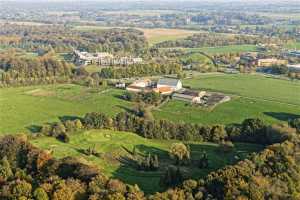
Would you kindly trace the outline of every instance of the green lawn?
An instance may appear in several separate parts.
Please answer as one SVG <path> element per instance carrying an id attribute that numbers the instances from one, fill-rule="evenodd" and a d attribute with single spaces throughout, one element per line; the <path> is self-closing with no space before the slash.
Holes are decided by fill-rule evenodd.
<path id="1" fill-rule="evenodd" d="M 294 49 L 299 50 L 300 48 L 300 42 L 289 42 L 291 43 L 287 43 L 285 46 L 285 48 L 286 48 L 294 50 Z"/>
<path id="2" fill-rule="evenodd" d="M 80 158 L 84 163 L 95 164 L 100 167 L 105 174 L 111 177 L 120 179 L 131 184 L 138 184 L 142 189 L 148 193 L 152 193 L 156 191 L 162 191 L 165 189 L 159 186 L 159 179 L 165 168 L 167 166 L 175 163 L 169 158 L 168 151 L 171 144 L 176 141 L 154 140 L 146 139 L 132 133 L 111 131 L 107 130 L 93 130 L 71 135 L 70 143 L 64 143 L 60 142 L 54 138 L 44 137 L 32 140 L 33 144 L 43 149 L 52 150 L 55 157 L 61 158 L 67 156 L 74 156 Z M 243 160 L 249 153 L 261 150 L 263 147 L 258 145 L 248 144 L 236 144 L 234 150 L 229 153 L 220 153 L 218 150 L 218 145 L 210 143 L 190 143 L 191 153 L 191 159 L 197 161 L 204 150 L 208 155 L 210 168 L 206 169 L 197 169 L 196 164 L 186 167 L 181 167 L 187 177 L 199 178 L 204 176 L 209 172 L 220 168 L 226 165 L 237 162 L 236 156 Z M 130 162 L 124 162 L 123 160 L 131 158 L 131 153 L 134 147 L 139 154 L 146 155 L 150 152 L 159 156 L 160 168 L 157 172 L 145 172 L 136 170 L 135 165 Z M 102 154 L 100 157 L 88 156 L 82 153 L 82 149 L 86 149 L 89 147 L 95 147 L 98 152 Z"/>
<path id="3" fill-rule="evenodd" d="M 0 89 L 0 119 L 1 123 L 0 128 L 0 133 L 6 133 L 27 132 L 36 125 L 40 125 L 47 122 L 58 121 L 60 117 L 77 116 L 81 116 L 88 112 L 97 111 L 106 113 L 110 115 L 114 115 L 122 111 L 127 107 L 130 107 L 130 103 L 122 100 L 117 96 L 123 93 L 121 90 L 109 89 L 106 90 L 102 89 L 92 89 L 83 86 L 68 84 L 63 84 L 61 85 L 35 86 L 30 87 L 8 88 Z"/>
<path id="4" fill-rule="evenodd" d="M 175 121 L 181 121 L 208 124 L 222 123 L 220 124 L 238 123 L 242 122 L 245 118 L 252 118 L 257 117 L 261 118 L 267 122 L 272 123 L 282 121 L 286 121 L 290 118 L 300 117 L 300 82 L 294 82 L 269 78 L 257 75 L 233 75 L 216 74 L 212 75 L 204 75 L 184 81 L 184 85 L 192 87 L 193 89 L 202 90 L 220 91 L 230 95 L 233 97 L 231 101 L 217 106 L 216 108 L 211 111 L 206 110 L 199 107 L 193 107 L 183 102 L 177 101 L 171 101 L 158 110 L 154 112 L 156 118 L 160 118 L 169 119 Z"/>

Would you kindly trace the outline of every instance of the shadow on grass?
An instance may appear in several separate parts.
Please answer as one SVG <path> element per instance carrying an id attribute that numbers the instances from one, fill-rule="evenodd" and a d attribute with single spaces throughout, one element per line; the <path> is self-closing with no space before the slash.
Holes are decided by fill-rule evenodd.
<path id="1" fill-rule="evenodd" d="M 27 126 L 26 129 L 30 131 L 32 133 L 39 133 L 41 131 L 42 127 L 37 125 L 29 125 L 31 126 Z"/>
<path id="2" fill-rule="evenodd" d="M 76 116 L 60 116 L 62 117 L 58 117 L 61 122 L 64 122 L 68 120 L 74 120 L 79 119 L 80 120 L 83 118 Z"/>
<path id="3" fill-rule="evenodd" d="M 134 110 L 127 107 L 120 105 L 118 105 L 116 106 L 122 109 L 131 114 L 135 114 Z"/>
<path id="4" fill-rule="evenodd" d="M 300 115 L 288 113 L 282 112 L 264 112 L 265 115 L 269 116 L 281 121 L 287 121 L 292 120 L 298 118 L 300 118 Z"/>
<path id="5" fill-rule="evenodd" d="M 161 187 L 159 184 L 160 178 L 164 173 L 165 169 L 169 166 L 175 164 L 173 160 L 169 157 L 169 154 L 167 150 L 162 149 L 155 147 L 142 144 L 135 146 L 135 150 L 131 149 L 126 149 L 127 154 L 119 158 L 120 165 L 118 169 L 113 172 L 112 177 L 113 178 L 119 179 L 127 183 L 132 185 L 136 184 L 147 194 L 152 194 L 158 191 L 159 192 L 164 191 L 166 188 Z M 189 165 L 180 166 L 181 170 L 185 173 L 185 178 L 187 179 L 191 178 L 196 180 L 204 177 L 211 172 L 217 170 L 226 166 L 234 164 L 241 160 L 246 159 L 250 153 L 261 151 L 263 147 L 254 145 L 241 143 L 235 144 L 235 148 L 230 152 L 225 153 L 220 150 L 219 146 L 215 145 L 208 144 L 202 143 L 204 144 L 189 144 L 191 151 L 191 161 Z M 132 157 L 134 150 L 136 155 L 147 156 L 149 153 L 158 155 L 159 161 L 160 166 L 158 171 L 138 171 L 136 160 Z M 209 160 L 209 167 L 206 169 L 201 169 L 197 167 L 203 152 L 206 152 Z"/>
<path id="6" fill-rule="evenodd" d="M 112 96 L 118 99 L 126 101 L 123 96 L 124 95 L 117 94 L 115 94 Z"/>

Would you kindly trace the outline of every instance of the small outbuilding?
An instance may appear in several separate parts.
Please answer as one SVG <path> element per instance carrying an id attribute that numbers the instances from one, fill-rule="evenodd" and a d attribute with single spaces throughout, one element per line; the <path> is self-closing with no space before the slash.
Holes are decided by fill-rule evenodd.
<path id="1" fill-rule="evenodd" d="M 174 99 L 178 100 L 183 101 L 194 103 L 200 104 L 202 101 L 201 99 L 204 95 L 205 97 L 206 92 L 205 91 L 197 92 L 199 91 L 185 90 L 181 90 L 179 91 L 174 93 L 173 98 Z"/>

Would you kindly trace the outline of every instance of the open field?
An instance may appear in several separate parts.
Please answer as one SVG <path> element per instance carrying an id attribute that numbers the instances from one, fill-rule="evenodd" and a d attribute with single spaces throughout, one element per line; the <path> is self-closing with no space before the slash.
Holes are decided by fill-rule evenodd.
<path id="1" fill-rule="evenodd" d="M 116 132 L 108 130 L 92 130 L 71 135 L 70 143 L 64 143 L 60 142 L 54 138 L 44 137 L 32 140 L 32 143 L 37 146 L 44 149 L 51 149 L 56 157 L 61 158 L 67 156 L 74 156 L 79 158 L 84 162 L 101 166 L 101 170 L 107 175 L 111 177 L 120 179 L 127 183 L 134 184 L 138 184 L 142 189 L 148 193 L 152 193 L 156 191 L 162 191 L 165 189 L 159 186 L 159 181 L 160 177 L 163 172 L 165 167 L 175 163 L 169 158 L 168 151 L 171 145 L 175 141 L 155 140 L 146 139 L 132 133 L 122 132 Z M 245 158 L 250 152 L 260 151 L 262 146 L 250 144 L 236 144 L 234 150 L 229 153 L 222 153 L 218 151 L 218 145 L 210 143 L 190 143 L 191 153 L 191 159 L 196 161 L 205 150 L 209 159 L 209 169 L 199 169 L 194 165 L 182 167 L 182 169 L 187 177 L 199 178 L 204 176 L 211 171 L 218 169 L 226 165 L 237 162 L 236 157 L 237 156 L 241 159 Z M 123 162 L 127 159 L 130 159 L 133 148 L 135 148 L 136 152 L 141 155 L 147 155 L 150 151 L 150 153 L 158 155 L 159 159 L 160 167 L 159 171 L 150 172 L 138 171 L 133 162 Z M 88 156 L 82 153 L 81 151 L 90 147 L 95 147 L 101 155 L 100 157 Z"/>
<path id="2" fill-rule="evenodd" d="M 290 118 L 300 117 L 300 93 L 295 91 L 300 91 L 300 82 L 293 82 L 268 78 L 256 75 L 231 75 L 216 74 L 212 75 L 203 75 L 192 79 L 184 80 L 184 86 L 190 86 L 194 89 L 201 90 L 206 90 L 223 92 L 232 96 L 234 99 L 229 102 L 220 105 L 211 111 L 196 107 L 192 107 L 183 102 L 175 101 L 171 101 L 158 110 L 154 113 L 156 117 L 178 121 L 208 124 L 221 123 L 221 124 L 238 123 L 242 122 L 246 118 L 251 118 L 258 117 L 264 120 L 268 123 L 272 123 L 282 121 L 286 121 Z"/>
<path id="3" fill-rule="evenodd" d="M 101 66 L 95 65 L 88 65 L 84 67 L 85 70 L 91 74 L 97 72 L 101 72 Z"/>
<path id="4" fill-rule="evenodd" d="M 106 113 L 110 115 L 114 115 L 122 111 L 127 107 L 130 107 L 130 102 L 124 101 L 117 97 L 123 91 L 112 89 L 91 89 L 87 87 L 69 84 L 63 84 L 61 85 L 35 86 L 29 87 L 10 88 L 0 89 L 0 118 L 1 124 L 0 129 L 0 133 L 15 133 L 21 131 L 27 132 L 33 129 L 36 125 L 40 125 L 47 122 L 58 121 L 60 117 L 81 116 L 88 112 L 97 111 Z"/>
<path id="5" fill-rule="evenodd" d="M 150 45 L 152 45 L 165 41 L 170 40 L 174 40 L 184 38 L 190 36 L 194 34 L 199 33 L 199 31 L 194 31 L 178 29 L 161 29 L 155 28 L 157 29 L 138 29 L 143 31 Z"/>
<path id="6" fill-rule="evenodd" d="M 296 42 L 292 43 L 289 43 L 285 45 L 285 48 L 291 49 L 294 50 L 294 49 L 299 50 L 300 48 L 300 42 Z"/>

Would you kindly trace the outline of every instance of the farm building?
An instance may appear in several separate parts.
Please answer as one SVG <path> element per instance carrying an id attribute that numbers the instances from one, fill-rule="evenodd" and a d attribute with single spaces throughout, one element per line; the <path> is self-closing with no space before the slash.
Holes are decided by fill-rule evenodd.
<path id="1" fill-rule="evenodd" d="M 149 79 L 145 79 L 141 80 L 138 80 L 129 85 L 126 89 L 127 91 L 134 92 L 150 91 L 152 90 L 151 85 L 152 87 L 152 81 Z"/>
<path id="2" fill-rule="evenodd" d="M 274 58 L 271 58 L 267 59 L 259 59 L 257 62 L 258 67 L 271 67 L 273 65 L 284 65 L 288 64 L 288 61 L 287 60 L 283 60 Z"/>
<path id="3" fill-rule="evenodd" d="M 202 102 L 201 98 L 207 93 L 204 91 L 199 92 L 190 90 L 183 90 L 185 89 L 181 90 L 177 92 L 175 92 L 173 96 L 172 97 L 172 98 L 177 100 L 200 104 Z"/>
<path id="4" fill-rule="evenodd" d="M 201 104 L 206 107 L 214 107 L 218 105 L 219 104 L 227 102 L 231 100 L 230 96 L 227 96 L 221 93 L 210 92 L 212 93 L 207 93 L 200 99 L 202 100 Z"/>
<path id="5" fill-rule="evenodd" d="M 288 68 L 290 72 L 300 72 L 300 64 L 297 64 L 293 65 L 287 65 Z"/>
<path id="6" fill-rule="evenodd" d="M 127 65 L 138 64 L 143 62 L 143 59 L 138 57 L 121 57 L 115 56 L 109 53 L 105 52 L 92 53 L 86 52 L 82 52 L 75 50 L 74 53 L 75 59 L 75 63 L 81 65 L 86 65 L 95 64 L 104 66 L 115 65 Z"/>
<path id="7" fill-rule="evenodd" d="M 168 95 L 172 94 L 173 91 L 171 87 L 161 87 L 159 88 L 154 88 L 153 91 L 159 93 L 163 95 Z"/>
<path id="8" fill-rule="evenodd" d="M 182 89 L 182 83 L 179 79 L 167 78 L 161 78 L 163 79 L 159 79 L 158 83 L 157 81 L 157 86 L 158 90 L 160 88 L 164 88 L 168 87 L 171 88 L 172 91 L 177 91 L 181 89 Z"/>

